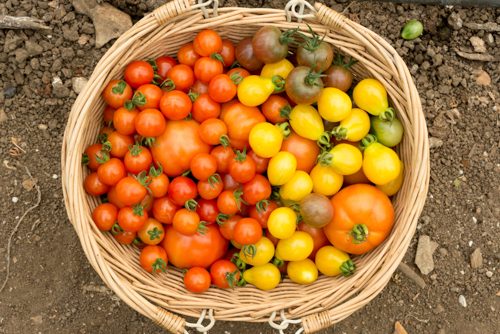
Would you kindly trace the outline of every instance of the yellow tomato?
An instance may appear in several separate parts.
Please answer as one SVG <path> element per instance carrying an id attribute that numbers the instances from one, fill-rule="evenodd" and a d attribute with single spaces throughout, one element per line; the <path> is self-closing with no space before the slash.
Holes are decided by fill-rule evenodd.
<path id="1" fill-rule="evenodd" d="M 282 60 L 275 63 L 273 63 L 265 64 L 261 71 L 261 76 L 264 77 L 268 78 L 272 78 L 277 75 L 284 79 L 286 79 L 287 78 L 289 73 L 293 70 L 294 66 L 290 61 L 285 58 L 285 59 Z"/>
<path id="2" fill-rule="evenodd" d="M 375 137 L 372 135 L 368 135 L 363 140 L 363 146 L 365 147 L 362 168 L 363 166 L 363 171 L 367 178 L 373 183 L 377 185 L 384 185 L 396 179 L 400 173 L 401 167 L 399 158 L 395 151 L 377 142 Z"/>
<path id="3" fill-rule="evenodd" d="M 299 231 L 295 231 L 292 236 L 286 239 L 280 239 L 276 247 L 276 251 L 279 256 L 279 258 L 285 261 L 300 261 L 306 259 L 311 254 L 313 250 L 314 244 L 313 238 L 307 232 Z"/>
<path id="4" fill-rule="evenodd" d="M 276 287 L 279 283 L 281 279 L 281 273 L 277 267 L 270 263 L 265 264 L 260 266 L 256 266 L 244 271 L 243 275 L 243 279 L 247 282 L 253 285 L 262 290 L 270 290 Z"/>
<path id="5" fill-rule="evenodd" d="M 272 211 L 268 218 L 267 225 L 268 230 L 274 238 L 282 239 L 286 239 L 292 236 L 296 229 L 297 223 L 297 216 L 295 212 L 290 208 L 286 207 L 281 207 Z"/>
<path id="6" fill-rule="evenodd" d="M 246 106 L 253 107 L 260 105 L 265 102 L 268 98 L 277 88 L 273 82 L 272 78 L 266 78 L 255 75 L 251 75 L 242 79 L 240 83 L 237 88 L 237 95 L 240 102 Z"/>
<path id="7" fill-rule="evenodd" d="M 353 108 L 349 116 L 348 116 L 341 121 L 338 127 L 335 128 L 332 132 L 338 140 L 344 139 L 350 141 L 354 142 L 359 141 L 365 137 L 368 133 L 370 129 L 370 118 L 366 112 L 361 109 L 357 108 Z"/>
<path id="8" fill-rule="evenodd" d="M 338 122 L 348 117 L 351 112 L 352 106 L 352 102 L 348 95 L 344 92 L 337 88 L 329 87 L 323 89 L 318 99 L 318 110 L 321 116 L 326 120 L 332 122 Z"/>
<path id="9" fill-rule="evenodd" d="M 400 172 L 397 178 L 384 185 L 377 185 L 376 187 L 383 191 L 386 195 L 391 196 L 395 195 L 400 189 L 402 185 L 404 177 L 404 166 L 401 160 L 400 162 Z"/>
<path id="10" fill-rule="evenodd" d="M 267 174 L 269 181 L 272 185 L 282 185 L 288 182 L 294 175 L 296 171 L 297 165 L 297 161 L 295 157 L 292 153 L 283 151 L 278 153 L 270 159 L 268 166 Z"/>
<path id="11" fill-rule="evenodd" d="M 343 175 L 348 175 L 356 173 L 362 166 L 363 159 L 362 154 L 360 150 L 354 146 L 349 144 L 341 143 L 342 144 L 335 145 L 329 152 L 325 152 L 321 155 L 320 160 L 320 164 L 324 166 L 328 166 L 332 168 L 337 173 Z"/>
<path id="12" fill-rule="evenodd" d="M 318 164 L 312 170 L 310 174 L 313 184 L 313 192 L 321 194 L 326 196 L 330 196 L 338 192 L 342 186 L 343 182 L 343 176 L 335 172 L 331 167 Z"/>
<path id="13" fill-rule="evenodd" d="M 296 105 L 292 110 L 289 115 L 290 123 L 291 127 L 298 135 L 308 139 L 314 140 L 318 140 L 321 136 L 324 131 L 324 126 L 323 121 L 321 117 L 315 108 L 309 105 Z"/>
<path id="14" fill-rule="evenodd" d="M 247 264 L 254 266 L 260 266 L 265 264 L 269 262 L 273 258 L 275 249 L 274 245 L 267 237 L 262 237 L 258 242 L 250 246 L 254 246 L 254 252 L 249 252 L 248 249 L 240 251 L 239 256 L 240 259 Z"/>
<path id="15" fill-rule="evenodd" d="M 331 246 L 324 246 L 317 251 L 315 258 L 315 262 L 316 266 L 321 273 L 327 276 L 336 276 L 340 274 L 347 276 L 351 275 L 355 269 L 355 265 L 351 260 L 348 254 Z"/>
<path id="16" fill-rule="evenodd" d="M 355 87 L 353 91 L 353 98 L 356 105 L 360 108 L 375 116 L 377 116 L 385 112 L 390 110 L 388 105 L 387 92 L 384 86 L 377 80 L 372 78 L 368 78 L 360 81 Z"/>
<path id="17" fill-rule="evenodd" d="M 250 146 L 255 153 L 259 156 L 265 158 L 270 158 L 276 155 L 280 151 L 283 140 L 283 133 L 279 127 L 267 122 L 263 122 L 253 126 L 249 134 L 249 142 Z"/>
<path id="18" fill-rule="evenodd" d="M 313 183 L 310 175 L 303 171 L 296 171 L 290 180 L 281 186 L 279 194 L 283 200 L 293 201 L 297 202 L 301 200 L 310 193 L 312 192 L 313 187 Z"/>
<path id="19" fill-rule="evenodd" d="M 295 283 L 305 285 L 310 284 L 317 280 L 318 276 L 318 270 L 314 262 L 309 259 L 298 261 L 292 261 L 287 264 L 287 273 L 289 278 Z"/>

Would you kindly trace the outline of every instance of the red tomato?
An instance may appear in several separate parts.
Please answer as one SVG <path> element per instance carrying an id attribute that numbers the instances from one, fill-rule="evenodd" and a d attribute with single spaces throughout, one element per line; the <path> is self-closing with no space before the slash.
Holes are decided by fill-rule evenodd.
<path id="1" fill-rule="evenodd" d="M 132 88 L 123 80 L 111 80 L 105 88 L 102 94 L 105 102 L 111 107 L 115 109 L 122 107 L 125 103 L 127 101 L 131 99 L 133 94 Z"/>
<path id="2" fill-rule="evenodd" d="M 136 144 L 131 146 L 128 151 L 124 158 L 124 163 L 126 168 L 129 173 L 137 174 L 143 171 L 147 171 L 150 166 L 152 162 L 152 156 L 148 148 Z"/>
<path id="3" fill-rule="evenodd" d="M 260 224 L 263 228 L 267 228 L 267 222 L 270 215 L 272 211 L 279 207 L 278 206 L 275 201 L 269 201 L 267 204 L 262 207 L 252 206 L 249 210 L 249 217 L 256 219 Z"/>
<path id="4" fill-rule="evenodd" d="M 112 158 L 100 165 L 98 169 L 97 168 L 97 173 L 99 180 L 103 183 L 107 185 L 112 186 L 116 185 L 120 180 L 126 176 L 126 172 L 125 167 L 123 163 L 120 159 Z"/>
<path id="5" fill-rule="evenodd" d="M 158 109 L 160 100 L 163 94 L 161 88 L 153 84 L 145 84 L 139 87 L 134 94 L 138 94 L 139 91 L 143 95 L 145 99 L 145 103 L 137 106 L 141 110 L 154 108 L 152 109 Z"/>
<path id="6" fill-rule="evenodd" d="M 223 65 L 221 61 L 212 57 L 202 57 L 197 60 L 194 66 L 194 74 L 197 79 L 203 82 L 208 83 L 218 74 L 222 74 L 224 70 Z"/>
<path id="7" fill-rule="evenodd" d="M 216 119 L 220 114 L 220 108 L 221 110 L 220 104 L 213 100 L 208 94 L 205 93 L 198 96 L 193 103 L 192 112 L 192 118 L 201 123 L 209 119 Z"/>
<path id="8" fill-rule="evenodd" d="M 117 197 L 118 201 L 122 203 L 127 206 L 135 205 L 143 200 L 147 193 L 144 183 L 144 181 L 140 181 L 130 176 L 126 176 L 119 181 L 116 186 Z"/>
<path id="9" fill-rule="evenodd" d="M 179 64 L 174 66 L 168 71 L 167 75 L 167 79 L 164 83 L 163 86 L 169 89 L 175 89 L 183 91 L 188 91 L 191 86 L 193 85 L 194 81 L 194 75 L 193 71 L 191 67 L 184 64 Z"/>
<path id="10" fill-rule="evenodd" d="M 189 169 L 191 159 L 198 153 L 208 153 L 210 150 L 210 146 L 203 142 L 200 138 L 198 132 L 199 124 L 192 120 L 182 120 L 180 121 L 169 121 L 163 134 L 157 137 L 151 148 L 153 156 L 155 162 L 161 164 L 165 173 L 169 176 L 176 176 L 181 174 Z"/>
<path id="11" fill-rule="evenodd" d="M 111 187 L 109 190 L 107 195 L 109 203 L 111 203 L 116 206 L 116 207 L 121 208 L 125 206 L 123 203 L 118 200 L 118 197 L 116 191 L 116 187 Z"/>
<path id="12" fill-rule="evenodd" d="M 172 180 L 169 186 L 168 191 L 168 195 L 171 200 L 175 204 L 179 206 L 184 206 L 186 201 L 193 199 L 197 197 L 197 189 L 196 185 L 193 180 L 187 177 L 183 176 L 178 176 Z"/>
<path id="13" fill-rule="evenodd" d="M 260 201 L 268 199 L 271 195 L 272 191 L 271 185 L 266 177 L 265 177 L 257 173 L 253 179 L 248 182 L 243 184 L 243 195 L 242 197 L 245 202 L 250 205 L 255 205 Z"/>
<path id="14" fill-rule="evenodd" d="M 124 231 L 120 228 L 118 224 L 115 224 L 112 229 L 111 232 L 113 236 L 120 244 L 129 245 L 133 243 L 136 239 L 137 234 L 135 233 L 137 232 L 130 232 Z"/>
<path id="15" fill-rule="evenodd" d="M 194 51 L 198 54 L 202 56 L 209 56 L 215 53 L 220 53 L 223 47 L 223 43 L 221 38 L 218 33 L 213 30 L 206 29 L 199 32 L 196 36 L 193 41 L 193 45 Z"/>
<path id="16" fill-rule="evenodd" d="M 216 200 L 212 199 L 203 199 L 203 198 L 198 200 L 198 205 L 196 211 L 198 213 L 200 220 L 205 222 L 208 224 L 207 225 L 215 223 L 218 215 L 219 213 Z"/>
<path id="17" fill-rule="evenodd" d="M 100 164 L 99 161 L 103 159 L 102 148 L 102 144 L 94 144 L 90 146 L 84 151 L 83 159 L 82 157 L 83 163 L 88 166 L 87 167 L 93 171 L 97 170 Z"/>
<path id="18" fill-rule="evenodd" d="M 144 244 L 151 245 L 157 245 L 163 240 L 164 236 L 164 227 L 160 222 L 153 218 L 148 218 L 148 219 L 141 229 L 137 233 L 139 238 Z"/>
<path id="19" fill-rule="evenodd" d="M 136 232 L 140 230 L 146 222 L 148 218 L 148 214 L 143 208 L 142 206 L 138 205 L 133 208 L 127 206 L 120 209 L 118 213 L 117 220 L 120 227 L 125 231 L 132 232 Z"/>
<path id="20" fill-rule="evenodd" d="M 108 135 L 107 140 L 111 146 L 110 153 L 113 156 L 119 158 L 123 158 L 127 153 L 130 146 L 134 144 L 134 140 L 131 136 L 123 135 L 116 131 L 115 131 Z"/>
<path id="21" fill-rule="evenodd" d="M 283 151 L 287 151 L 291 153 L 296 157 L 297 163 L 297 170 L 301 170 L 309 173 L 316 163 L 317 157 L 320 151 L 318 146 L 315 141 L 304 138 L 293 132 L 283 141 L 281 149 Z"/>
<path id="22" fill-rule="evenodd" d="M 97 172 L 93 172 L 86 177 L 84 181 L 84 188 L 87 193 L 93 196 L 99 196 L 104 194 L 108 192 L 109 188 L 109 186 L 101 182 L 98 177 Z"/>
<path id="23" fill-rule="evenodd" d="M 165 239 L 163 240 L 162 245 L 166 250 L 168 258 L 173 265 L 179 268 L 189 268 L 197 266 L 207 268 L 214 262 L 225 254 L 228 244 L 227 240 L 222 237 L 217 226 L 208 225 L 205 234 L 195 234 L 191 236 L 187 236 L 175 231 L 172 226 L 167 227 Z"/>
<path id="24" fill-rule="evenodd" d="M 227 74 L 218 74 L 210 80 L 208 88 L 208 93 L 213 100 L 220 103 L 228 102 L 235 97 L 237 92 L 237 88 L 235 84 Z"/>
<path id="25" fill-rule="evenodd" d="M 152 273 L 165 272 L 167 267 L 168 260 L 167 255 L 165 249 L 159 246 L 153 245 L 148 245 L 141 250 L 140 257 L 140 261 L 141 267 L 147 271 L 147 272 Z"/>
<path id="26" fill-rule="evenodd" d="M 234 229 L 236 225 L 242 218 L 242 217 L 238 215 L 234 215 L 223 221 L 221 222 L 223 223 L 219 224 L 220 227 L 220 231 L 223 237 L 228 240 L 232 240 L 234 235 Z"/>
<path id="27" fill-rule="evenodd" d="M 167 193 L 169 185 L 169 180 L 167 176 L 163 173 L 163 169 L 161 167 L 156 169 L 152 165 L 149 172 L 149 177 L 150 183 L 148 187 L 151 191 L 151 195 L 155 198 L 159 198 L 165 196 Z"/>
<path id="28" fill-rule="evenodd" d="M 188 43 L 180 48 L 177 54 L 177 58 L 178 58 L 180 64 L 184 64 L 193 67 L 195 63 L 200 57 L 200 55 L 196 53 L 193 47 L 193 43 Z"/>
<path id="29" fill-rule="evenodd" d="M 209 177 L 207 181 L 199 181 L 197 185 L 198 192 L 199 196 L 203 199 L 213 199 L 217 198 L 224 188 L 224 185 L 219 175 L 216 174 L 210 177 Z"/>
<path id="30" fill-rule="evenodd" d="M 206 227 L 204 224 L 200 223 L 200 219 L 199 215 L 195 212 L 190 211 L 184 208 L 182 208 L 175 213 L 173 220 L 172 226 L 176 231 L 185 235 L 193 235 L 197 233 L 203 234 L 204 230 Z"/>
<path id="31" fill-rule="evenodd" d="M 174 58 L 167 56 L 162 56 L 158 58 L 157 58 L 155 62 L 156 64 L 156 73 L 160 78 L 162 81 L 166 79 L 168 71 L 174 66 L 178 63 L 176 61 Z"/>
<path id="32" fill-rule="evenodd" d="M 269 122 L 275 124 L 279 123 L 286 122 L 288 118 L 291 111 L 291 107 L 287 99 L 281 96 L 277 95 L 272 95 L 262 104 L 261 108 L 262 112 L 266 118 Z"/>
<path id="33" fill-rule="evenodd" d="M 196 80 L 192 86 L 191 88 L 191 92 L 198 94 L 207 94 L 208 92 L 208 84 L 206 83 L 201 82 L 200 80 Z"/>
<path id="34" fill-rule="evenodd" d="M 159 110 L 155 109 L 145 109 L 138 114 L 134 122 L 137 133 L 142 136 L 147 138 L 150 137 L 156 137 L 162 134 L 166 127 L 166 121 L 163 115 Z"/>
<path id="35" fill-rule="evenodd" d="M 217 146 L 212 149 L 210 153 L 213 157 L 214 156 L 217 162 L 217 169 L 218 173 L 224 174 L 229 172 L 229 166 L 232 160 L 234 160 L 235 154 L 231 147 L 225 147 L 221 145 L 222 146 Z"/>
<path id="36" fill-rule="evenodd" d="M 154 71 L 152 66 L 148 62 L 139 60 L 140 61 L 133 61 L 128 64 L 125 69 L 124 74 L 124 78 L 127 83 L 133 88 L 137 88 L 142 85 L 147 84 L 152 82 L 154 77 Z"/>
<path id="37" fill-rule="evenodd" d="M 256 219 L 250 218 L 243 218 L 235 225 L 233 233 L 233 240 L 241 245 L 249 245 L 254 244 L 260 240 L 262 236 L 262 228 L 260 224 Z"/>
<path id="38" fill-rule="evenodd" d="M 224 190 L 234 190 L 238 189 L 241 185 L 238 182 L 234 180 L 230 174 L 224 174 L 222 177 L 224 188 Z"/>
<path id="39" fill-rule="evenodd" d="M 220 55 L 221 55 L 225 66 L 228 67 L 232 65 L 234 63 L 235 59 L 235 48 L 233 43 L 229 40 L 222 40 L 222 50 L 220 51 Z"/>
<path id="40" fill-rule="evenodd" d="M 236 191 L 226 190 L 221 193 L 217 199 L 217 207 L 221 213 L 229 215 L 233 215 L 240 211 L 241 207 L 241 191 L 235 190 Z"/>
<path id="41" fill-rule="evenodd" d="M 171 224 L 176 211 L 179 209 L 168 197 L 162 197 L 154 200 L 152 207 L 152 211 L 154 218 L 161 222 L 165 224 Z"/>
<path id="42" fill-rule="evenodd" d="M 242 79 L 250 75 L 250 71 L 249 73 L 246 69 L 239 67 L 235 67 L 227 72 L 227 75 L 231 78 L 233 82 L 237 85 L 241 82 Z"/>
<path id="43" fill-rule="evenodd" d="M 114 205 L 110 203 L 104 203 L 97 206 L 92 212 L 92 218 L 99 230 L 104 231 L 110 231 L 117 219 L 118 212 L 118 208 Z"/>
<path id="44" fill-rule="evenodd" d="M 197 153 L 192 159 L 190 165 L 190 169 L 193 176 L 200 181 L 207 181 L 209 177 L 215 174 L 217 170 L 217 161 L 213 156 L 208 153 Z"/>
<path id="45" fill-rule="evenodd" d="M 267 171 L 267 169 L 269 162 L 270 159 L 269 158 L 265 158 L 258 156 L 255 152 L 251 151 L 249 151 L 248 153 L 247 151 L 247 156 L 251 158 L 255 163 L 256 167 L 256 172 L 257 174 L 261 174 Z"/>
<path id="46" fill-rule="evenodd" d="M 302 222 L 298 225 L 297 229 L 301 231 L 303 231 L 309 234 L 313 239 L 313 250 L 309 258 L 314 259 L 317 251 L 322 247 L 330 244 L 325 234 L 324 233 L 322 228 L 316 228 Z"/>
<path id="47" fill-rule="evenodd" d="M 229 172 L 235 181 L 241 183 L 245 183 L 253 179 L 256 173 L 256 166 L 254 161 L 250 158 L 246 156 L 246 152 L 244 150 L 243 152 L 237 151 L 236 153 L 236 157 L 230 162 L 229 167 Z"/>
<path id="48" fill-rule="evenodd" d="M 112 126 L 114 111 L 115 113 L 115 108 L 113 108 L 110 106 L 106 106 L 106 107 L 103 113 L 103 121 L 106 126 Z"/>
<path id="49" fill-rule="evenodd" d="M 212 118 L 204 121 L 200 124 L 199 131 L 200 138 L 206 143 L 210 145 L 217 145 L 222 144 L 225 146 L 229 146 L 229 139 L 227 136 L 227 127 L 225 123 L 221 120 L 216 118 Z"/>
<path id="50" fill-rule="evenodd" d="M 249 107 L 245 106 L 239 102 L 236 102 L 229 106 L 222 120 L 227 124 L 229 137 L 232 141 L 233 138 L 237 140 L 248 141 L 249 134 L 252 128 L 257 124 L 265 121 L 265 117 L 261 114 L 258 108 L 254 107 Z"/>
<path id="51" fill-rule="evenodd" d="M 208 290 L 210 286 L 211 282 L 211 277 L 209 272 L 205 268 L 197 267 L 190 268 L 185 274 L 183 279 L 185 287 L 189 291 L 195 293 L 202 293 Z"/>
<path id="52" fill-rule="evenodd" d="M 172 90 L 174 91 L 165 92 L 160 101 L 160 109 L 163 114 L 170 120 L 181 120 L 187 117 L 191 111 L 193 106 L 191 100 L 187 94 L 179 90 Z"/>
<path id="53" fill-rule="evenodd" d="M 136 130 L 135 127 L 135 119 L 139 113 L 135 108 L 129 110 L 124 107 L 120 107 L 114 112 L 113 119 L 113 125 L 118 133 L 125 135 L 130 135 L 134 134 Z"/>
<path id="54" fill-rule="evenodd" d="M 221 259 L 212 264 L 210 271 L 212 282 L 215 286 L 223 289 L 226 288 L 234 288 L 237 284 L 240 278 L 240 273 L 238 269 L 235 264 L 228 260 Z"/>

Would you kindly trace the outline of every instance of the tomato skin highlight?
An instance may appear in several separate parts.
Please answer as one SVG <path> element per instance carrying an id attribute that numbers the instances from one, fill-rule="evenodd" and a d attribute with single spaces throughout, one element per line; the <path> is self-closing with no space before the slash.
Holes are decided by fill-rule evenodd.
<path id="1" fill-rule="evenodd" d="M 168 196 L 172 201 L 176 205 L 180 206 L 184 206 L 186 201 L 196 198 L 197 194 L 197 189 L 196 185 L 193 180 L 187 177 L 183 176 L 178 176 L 172 180 L 169 186 L 168 192 Z"/>
<path id="2" fill-rule="evenodd" d="M 118 213 L 118 208 L 114 205 L 110 203 L 102 203 L 95 208 L 92 212 L 92 218 L 99 230 L 104 231 L 108 231 L 112 228 L 116 221 Z"/>
<path id="3" fill-rule="evenodd" d="M 152 82 L 154 77 L 154 71 L 152 67 L 149 63 L 145 61 L 137 60 L 138 61 L 133 61 L 129 63 L 125 69 L 124 74 L 124 78 L 127 83 L 133 88 L 137 88 L 142 85 L 147 84 Z"/>
<path id="4" fill-rule="evenodd" d="M 101 182 L 98 177 L 97 172 L 93 172 L 86 177 L 84 181 L 84 188 L 86 192 L 90 195 L 95 196 L 99 196 L 104 194 L 108 192 L 109 188 L 109 186 Z"/>
<path id="5" fill-rule="evenodd" d="M 153 202 L 152 211 L 153 217 L 162 223 L 167 224 L 172 224 L 173 218 L 175 214 L 179 207 L 175 205 L 171 199 L 167 197 L 156 198 Z"/>
<path id="6" fill-rule="evenodd" d="M 209 272 L 205 268 L 197 267 L 191 267 L 185 274 L 183 280 L 185 286 L 188 291 L 195 293 L 202 293 L 206 291 L 210 288 L 211 281 L 211 277 Z"/>

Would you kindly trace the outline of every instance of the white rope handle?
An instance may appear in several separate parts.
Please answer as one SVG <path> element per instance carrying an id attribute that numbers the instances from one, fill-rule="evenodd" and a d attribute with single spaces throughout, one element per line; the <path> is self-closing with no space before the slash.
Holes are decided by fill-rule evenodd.
<path id="1" fill-rule="evenodd" d="M 202 333 L 206 333 L 211 329 L 212 329 L 215 323 L 215 319 L 213 316 L 213 309 L 209 309 L 208 311 L 208 315 L 207 316 L 207 311 L 205 308 L 200 315 L 199 319 L 196 323 L 192 323 L 186 322 L 185 326 L 187 327 L 196 329 L 197 332 Z M 206 317 L 210 322 L 205 326 L 201 323 L 205 320 Z M 189 333 L 185 328 L 184 333 L 185 334 L 189 334 Z"/>
<path id="2" fill-rule="evenodd" d="M 316 10 L 310 3 L 305 0 L 289 0 L 285 7 L 285 11 L 287 16 L 287 21 L 291 23 L 292 15 L 296 18 L 299 23 L 302 19 L 311 18 L 315 17 Z M 306 7 L 311 13 L 307 14 L 303 14 Z"/>
<path id="3" fill-rule="evenodd" d="M 219 1 L 217 0 L 198 0 L 197 4 L 192 7 L 193 9 L 200 8 L 200 9 L 202 12 L 204 17 L 207 18 L 209 17 L 208 10 L 207 12 L 207 7 L 213 4 L 213 15 L 216 16 L 218 15 L 218 9 Z"/>
<path id="4" fill-rule="evenodd" d="M 287 329 L 290 324 L 299 324 L 303 321 L 300 319 L 294 320 L 286 318 L 284 310 L 281 310 L 280 313 L 281 323 L 275 323 L 274 321 L 276 317 L 276 311 L 272 312 L 272 313 L 268 321 L 269 325 L 273 328 L 278 330 L 280 334 L 284 334 L 284 330 Z M 300 334 L 304 331 L 304 327 L 300 327 L 295 333 L 296 334 Z"/>

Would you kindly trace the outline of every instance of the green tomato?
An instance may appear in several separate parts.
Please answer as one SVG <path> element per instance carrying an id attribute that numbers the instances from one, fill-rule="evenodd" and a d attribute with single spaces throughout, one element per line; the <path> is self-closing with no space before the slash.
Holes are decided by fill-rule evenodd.
<path id="1" fill-rule="evenodd" d="M 388 147 L 393 147 L 401 142 L 404 130 L 402 125 L 400 121 L 396 118 L 385 120 L 379 117 L 371 117 L 371 133 L 375 135 L 380 143 Z"/>
<path id="2" fill-rule="evenodd" d="M 401 37 L 406 40 L 412 40 L 422 35 L 424 27 L 423 26 L 422 22 L 419 21 L 415 19 L 410 19 L 404 26 L 401 33 Z"/>

